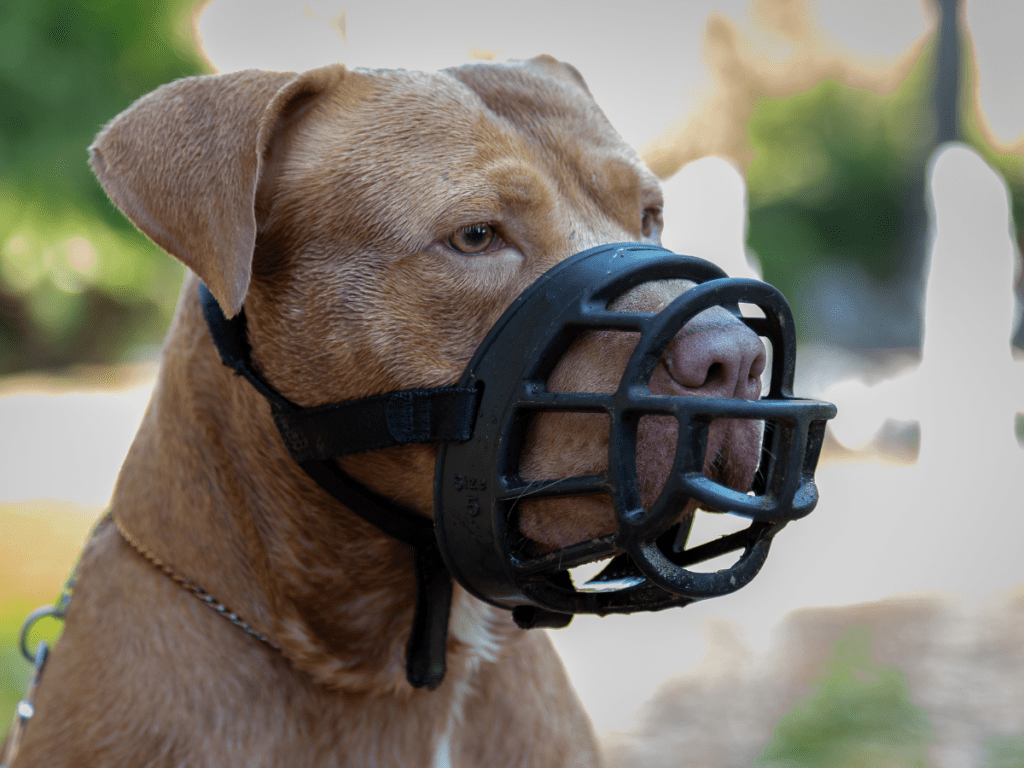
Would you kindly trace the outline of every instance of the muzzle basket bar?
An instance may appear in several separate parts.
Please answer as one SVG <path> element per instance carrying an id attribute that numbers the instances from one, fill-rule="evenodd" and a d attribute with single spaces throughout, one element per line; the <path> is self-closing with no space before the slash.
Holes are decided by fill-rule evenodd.
<path id="1" fill-rule="evenodd" d="M 596 247 L 556 265 L 518 298 L 482 342 L 458 386 L 480 392 L 479 412 L 470 441 L 439 446 L 435 480 L 435 522 L 441 552 L 454 577 L 477 597 L 512 610 L 521 626 L 565 624 L 573 613 L 621 613 L 665 608 L 735 591 L 755 577 L 767 555 L 772 537 L 788 522 L 810 513 L 818 500 L 813 475 L 822 444 L 825 421 L 835 415 L 834 405 L 792 396 L 796 344 L 793 319 L 787 303 L 776 289 L 760 281 L 731 279 L 715 265 L 650 245 L 632 243 Z M 689 319 L 714 306 L 724 307 L 770 343 L 773 353 L 769 391 L 759 400 L 653 395 L 647 385 L 667 347 Z M 603 412 L 610 420 L 608 469 L 601 474 L 530 482 L 519 476 L 519 463 L 531 419 L 542 412 Z M 617 532 L 540 555 L 531 555 L 519 529 L 517 507 L 522 500 L 600 493 L 609 496 L 614 510 Z M 545 382 L 580 333 L 611 330 L 641 334 L 614 394 L 550 392 Z M 751 494 L 733 490 L 706 477 L 702 472 L 711 421 L 723 418 L 755 419 L 766 422 L 759 466 Z M 636 453 L 640 418 L 649 415 L 673 416 L 680 428 L 672 470 L 657 500 L 646 510 L 640 503 Z M 705 507 L 745 516 L 753 521 L 744 531 L 686 550 L 690 520 L 679 522 L 681 511 L 692 498 Z M 640 284 L 661 280 L 688 280 L 698 284 L 657 313 L 615 312 L 608 305 Z M 583 585 L 574 586 L 568 568 L 612 557 L 603 572 Z M 713 573 L 691 572 L 690 566 L 735 551 L 742 551 L 733 567 Z M 759 306 L 764 318 L 742 317 L 740 303 Z"/>

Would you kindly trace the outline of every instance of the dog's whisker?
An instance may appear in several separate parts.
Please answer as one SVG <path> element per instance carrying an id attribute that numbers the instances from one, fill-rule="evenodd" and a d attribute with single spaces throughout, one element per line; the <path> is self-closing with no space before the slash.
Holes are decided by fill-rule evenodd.
<path id="1" fill-rule="evenodd" d="M 570 479 L 568 478 L 558 478 L 560 479 L 540 480 L 530 480 L 515 497 L 514 504 L 530 494 L 535 488 L 554 488 Z"/>

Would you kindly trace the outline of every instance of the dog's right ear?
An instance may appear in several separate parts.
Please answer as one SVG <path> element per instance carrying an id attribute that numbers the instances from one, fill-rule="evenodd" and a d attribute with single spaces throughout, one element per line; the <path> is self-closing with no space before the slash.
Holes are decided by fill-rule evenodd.
<path id="1" fill-rule="evenodd" d="M 300 117 L 318 98 L 344 80 L 346 69 L 340 64 L 300 74 L 249 70 L 230 74 L 193 77 L 170 83 L 140 99 L 103 128 L 90 148 L 92 167 L 109 197 L 143 233 L 197 274 L 210 289 L 226 315 L 232 318 L 241 308 L 250 282 L 257 227 L 255 207 L 256 196 L 267 153 L 277 132 Z"/>

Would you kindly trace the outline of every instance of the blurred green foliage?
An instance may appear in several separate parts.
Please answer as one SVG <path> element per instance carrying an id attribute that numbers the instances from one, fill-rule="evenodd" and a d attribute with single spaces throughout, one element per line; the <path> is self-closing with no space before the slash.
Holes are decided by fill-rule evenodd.
<path id="1" fill-rule="evenodd" d="M 881 667 L 871 660 L 871 626 L 863 625 L 851 629 L 837 645 L 831 659 L 825 664 L 815 693 L 784 716 L 776 726 L 772 737 L 755 764 L 757 768 L 822 768 L 885 768 L 892 766 L 911 768 L 928 766 L 926 750 L 932 738 L 933 730 L 928 712 L 912 702 L 902 674 L 899 670 Z"/>
<path id="2" fill-rule="evenodd" d="M 933 103 L 935 48 L 926 45 L 910 73 L 892 93 L 884 95 L 827 80 L 807 91 L 786 98 L 762 98 L 747 126 L 755 157 L 747 168 L 750 216 L 748 245 L 759 256 L 765 280 L 779 288 L 793 304 L 799 335 L 803 340 L 822 331 L 807 327 L 813 316 L 804 306 L 807 294 L 824 266 L 853 262 L 883 293 L 898 276 L 915 281 L 920 276 L 925 240 L 923 173 L 935 142 Z M 969 39 L 963 38 L 960 122 L 963 138 L 1003 175 L 1011 191 L 1017 232 L 1024 232 L 1024 157 L 995 151 L 979 130 L 973 107 L 973 60 Z"/>
<path id="3" fill-rule="evenodd" d="M 898 239 L 902 189 L 929 146 L 928 132 L 913 129 L 927 122 L 920 66 L 892 95 L 884 96 L 827 79 L 808 91 L 790 97 L 761 100 L 748 125 L 755 156 L 747 171 L 751 213 L 750 244 L 774 270 L 808 271 L 809 261 L 824 252 L 859 259 L 870 273 L 880 278 L 888 276 L 898 259 L 893 247 Z M 774 256 L 781 247 L 790 254 L 787 260 Z"/>
<path id="4" fill-rule="evenodd" d="M 181 282 L 182 268 L 138 233 L 108 201 L 88 168 L 86 148 L 103 124 L 143 94 L 172 79 L 203 72 L 206 67 L 191 38 L 189 20 L 196 0 L 141 3 L 119 0 L 11 0 L 0 15 L 0 165 L 0 374 L 31 368 L 46 368 L 86 362 L 118 362 L 142 344 L 156 344 L 163 334 Z"/>
<path id="5" fill-rule="evenodd" d="M 986 743 L 987 760 L 985 768 L 1022 768 L 1024 764 L 1024 734 L 1014 736 L 991 736 Z"/>
<path id="6" fill-rule="evenodd" d="M 799 303 L 809 277 L 824 258 L 855 261 L 876 281 L 891 278 L 899 262 L 906 192 L 914 173 L 920 173 L 930 141 L 929 131 L 917 128 L 928 125 L 924 67 L 920 63 L 913 73 L 893 94 L 885 96 L 826 80 L 808 91 L 786 98 L 762 99 L 748 125 L 755 157 L 747 169 L 750 211 L 748 245 L 758 254 L 766 280 L 780 288 L 790 300 Z"/>

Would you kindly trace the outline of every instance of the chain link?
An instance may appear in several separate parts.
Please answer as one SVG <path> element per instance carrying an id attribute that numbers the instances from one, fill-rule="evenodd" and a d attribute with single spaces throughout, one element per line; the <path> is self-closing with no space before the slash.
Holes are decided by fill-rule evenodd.
<path id="1" fill-rule="evenodd" d="M 154 554 L 131 533 L 116 516 L 112 516 L 116 527 L 123 539 L 143 557 L 172 580 L 191 593 L 213 611 L 234 625 L 275 650 L 280 651 L 280 647 L 262 633 L 256 630 L 238 614 L 216 599 L 199 585 L 177 572 Z"/>
<path id="2" fill-rule="evenodd" d="M 63 621 L 70 601 L 78 570 L 77 563 L 54 605 L 35 610 L 26 619 L 21 629 L 20 650 L 27 660 L 33 663 L 33 674 L 24 698 L 18 703 L 13 721 L 5 744 L 0 746 L 0 768 L 8 768 L 17 756 L 21 741 L 29 721 L 34 713 L 35 696 L 41 680 L 48 653 L 48 642 L 41 640 L 34 653 L 28 647 L 30 629 L 42 618 L 49 617 Z M 257 631 L 239 615 L 217 600 L 199 585 L 178 573 L 144 546 L 113 514 L 108 512 L 94 527 L 92 536 L 107 517 L 111 518 L 123 539 L 142 556 L 171 579 L 192 594 L 213 611 L 258 640 L 277 651 L 282 649 L 265 635 Z"/>

